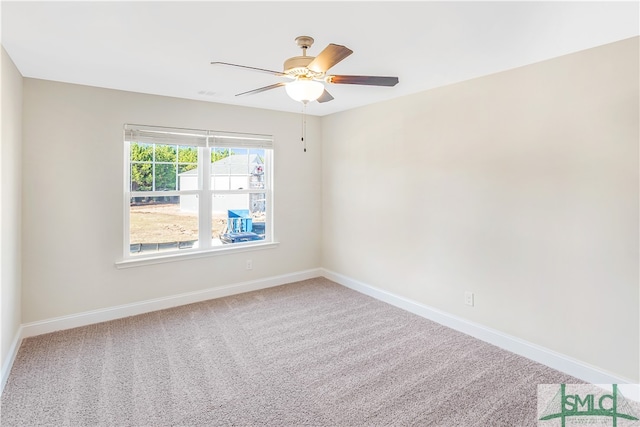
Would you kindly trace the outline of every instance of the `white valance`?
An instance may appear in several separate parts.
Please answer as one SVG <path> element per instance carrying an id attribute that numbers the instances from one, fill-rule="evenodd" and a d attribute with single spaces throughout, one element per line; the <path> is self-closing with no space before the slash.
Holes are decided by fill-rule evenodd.
<path id="1" fill-rule="evenodd" d="M 125 124 L 124 129 L 124 135 L 125 141 L 131 142 L 176 145 L 183 145 L 201 147 L 233 147 L 264 148 L 273 149 L 273 137 L 268 135 L 238 133 L 209 130 L 188 129 L 153 126 L 129 124 Z"/>

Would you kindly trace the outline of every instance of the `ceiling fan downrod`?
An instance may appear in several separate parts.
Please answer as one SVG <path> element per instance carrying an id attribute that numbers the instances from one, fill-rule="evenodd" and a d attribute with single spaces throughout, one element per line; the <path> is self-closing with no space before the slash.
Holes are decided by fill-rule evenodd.
<path id="1" fill-rule="evenodd" d="M 308 48 L 309 48 L 313 45 L 314 41 L 313 37 L 307 36 L 297 36 L 295 40 L 296 44 L 303 50 L 303 56 L 306 56 L 306 52 Z"/>

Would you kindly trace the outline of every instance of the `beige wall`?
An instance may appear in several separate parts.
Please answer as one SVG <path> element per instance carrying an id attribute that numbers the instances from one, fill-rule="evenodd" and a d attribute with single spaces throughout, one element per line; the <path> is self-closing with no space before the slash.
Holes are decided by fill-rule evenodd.
<path id="1" fill-rule="evenodd" d="M 638 186 L 639 174 L 638 37 L 563 57 L 323 118 L 323 266 L 330 270 L 561 353 L 635 382 L 640 381 L 639 367 Z M 476 307 L 464 306 L 464 291 L 475 292 Z"/>
<path id="2" fill-rule="evenodd" d="M 320 118 L 308 118 L 308 151 L 304 154 L 300 141 L 300 119 L 298 114 L 285 113 L 88 87 L 26 78 L 24 83 L 23 296 L 23 323 L 104 308 L 316 268 L 320 266 L 321 184 Z M 275 176 L 274 197 L 275 235 L 280 244 L 277 248 L 230 255 L 222 255 L 118 270 L 113 263 L 122 257 L 123 237 L 123 127 L 125 123 L 269 134 L 275 137 Z M 245 261 L 250 257 L 253 262 L 253 270 L 245 271 Z"/>
<path id="3" fill-rule="evenodd" d="M 639 381 L 638 202 L 638 37 L 521 68 L 322 118 L 309 117 L 307 154 L 300 148 L 299 115 L 28 79 L 24 79 L 23 138 L 23 291 L 21 319 L 24 323 L 324 266 L 331 270 L 559 352 L 628 379 Z M 122 251 L 122 123 L 146 124 L 274 134 L 276 139 L 276 235 L 280 247 L 251 253 L 254 270 L 244 271 L 244 253 L 117 270 L 114 265 Z M 20 237 L 6 237 L 4 203 L 8 199 L 19 223 L 19 182 L 5 190 L 5 163 L 19 174 L 19 92 L 5 97 L 5 65 L 3 60 L 2 230 L 3 258 L 6 245 L 20 246 Z M 13 335 L 19 323 L 19 251 L 12 256 L 12 286 L 6 291 L 3 259 L 2 352 L 5 357 L 5 329 Z M 5 160 L 5 98 L 14 106 L 11 160 Z M 476 307 L 463 305 L 463 292 L 474 291 Z M 12 79 L 19 82 L 19 73 L 10 67 Z"/>
<path id="4" fill-rule="evenodd" d="M 1 109 L 0 182 L 0 273 L 1 303 L 0 324 L 1 357 L 0 366 L 5 366 L 11 345 L 18 332 L 21 322 L 21 165 L 22 91 L 22 77 L 3 47 L 1 56 Z"/>

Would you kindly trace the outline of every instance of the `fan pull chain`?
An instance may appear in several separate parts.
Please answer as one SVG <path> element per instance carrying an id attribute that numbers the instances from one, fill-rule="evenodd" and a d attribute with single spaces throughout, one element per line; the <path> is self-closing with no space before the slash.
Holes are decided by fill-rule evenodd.
<path id="1" fill-rule="evenodd" d="M 303 143 L 304 151 L 305 152 L 307 151 L 306 146 L 306 102 L 303 102 L 302 115 L 302 133 L 301 142 Z"/>

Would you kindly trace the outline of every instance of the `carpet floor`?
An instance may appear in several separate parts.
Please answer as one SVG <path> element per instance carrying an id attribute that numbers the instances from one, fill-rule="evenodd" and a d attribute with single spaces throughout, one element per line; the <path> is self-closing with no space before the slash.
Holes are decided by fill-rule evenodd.
<path id="1" fill-rule="evenodd" d="M 457 426 L 537 426 L 537 384 L 581 383 L 567 375 L 359 293 L 320 277 L 296 283 L 24 339 L 1 398 L 1 426 Z"/>

